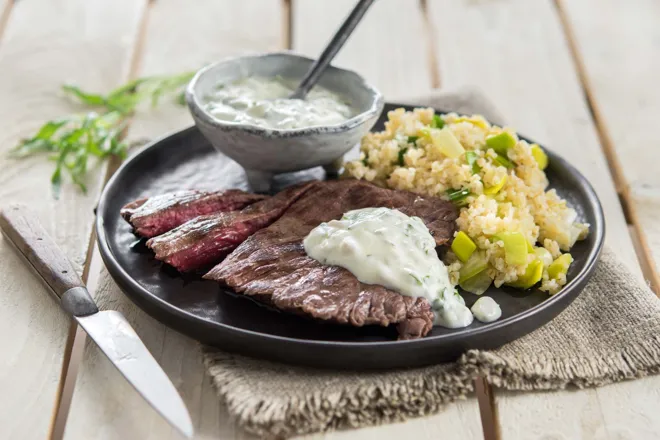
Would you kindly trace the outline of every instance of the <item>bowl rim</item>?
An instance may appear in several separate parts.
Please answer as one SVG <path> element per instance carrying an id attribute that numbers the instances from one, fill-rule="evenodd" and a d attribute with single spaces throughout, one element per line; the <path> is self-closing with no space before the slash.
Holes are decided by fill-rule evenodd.
<path id="1" fill-rule="evenodd" d="M 239 123 L 217 119 L 205 110 L 194 90 L 202 77 L 222 65 L 232 63 L 245 59 L 256 59 L 274 56 L 286 56 L 304 60 L 314 63 L 314 59 L 296 53 L 292 51 L 275 51 L 228 57 L 207 65 L 197 71 L 186 87 L 185 96 L 189 109 L 196 123 L 199 121 L 225 131 L 232 131 L 241 130 L 256 135 L 270 137 L 281 135 L 288 137 L 295 136 L 302 136 L 321 133 L 333 133 L 347 131 L 360 125 L 380 114 L 384 105 L 384 96 L 376 87 L 372 85 L 361 75 L 353 70 L 341 68 L 330 64 L 326 69 L 341 71 L 355 76 L 362 87 L 370 92 L 372 96 L 371 105 L 367 109 L 340 123 L 328 125 L 318 125 L 300 128 L 284 129 L 261 127 L 253 124 Z"/>

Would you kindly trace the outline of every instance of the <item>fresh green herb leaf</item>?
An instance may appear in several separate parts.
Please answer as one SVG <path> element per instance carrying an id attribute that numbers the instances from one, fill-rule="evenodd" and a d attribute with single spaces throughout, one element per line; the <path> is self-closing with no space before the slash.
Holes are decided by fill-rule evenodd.
<path id="1" fill-rule="evenodd" d="M 75 97 L 83 103 L 89 106 L 102 106 L 106 104 L 106 99 L 102 95 L 84 92 L 79 87 L 72 85 L 63 85 L 62 88 L 63 91 Z"/>
<path id="2" fill-rule="evenodd" d="M 362 160 L 363 165 L 367 166 L 369 165 L 368 162 L 368 153 L 365 152 L 365 156 Z"/>
<path id="3" fill-rule="evenodd" d="M 63 126 L 69 122 L 65 119 L 62 120 L 50 121 L 45 124 L 41 127 L 37 133 L 34 138 L 41 140 L 47 140 L 59 130 Z"/>
<path id="4" fill-rule="evenodd" d="M 516 145 L 516 140 L 514 136 L 510 133 L 504 131 L 496 135 L 491 135 L 486 138 L 486 146 L 493 149 L 497 153 L 501 155 L 506 155 L 507 151 L 512 148 Z"/>
<path id="5" fill-rule="evenodd" d="M 56 198 L 58 197 L 60 188 L 61 180 L 61 164 L 58 160 L 58 163 L 54 172 L 51 177 L 51 183 L 53 187 L 53 192 Z"/>
<path id="6" fill-rule="evenodd" d="M 498 154 L 496 158 L 494 160 L 496 163 L 505 167 L 508 169 L 510 169 L 514 168 L 514 164 L 506 157 L 502 155 Z"/>
<path id="7" fill-rule="evenodd" d="M 467 198 L 471 193 L 469 189 L 464 188 L 464 189 L 455 190 L 451 190 L 447 191 L 447 197 L 455 206 L 460 207 L 468 205 Z"/>
<path id="8" fill-rule="evenodd" d="M 180 92 L 176 98 L 175 102 L 179 105 L 181 106 L 185 106 L 186 104 L 186 96 L 185 92 Z"/>
<path id="9" fill-rule="evenodd" d="M 423 283 L 422 279 L 421 279 L 412 273 L 409 273 L 410 276 L 415 280 L 418 285 L 423 285 Z"/>
<path id="10" fill-rule="evenodd" d="M 409 148 L 405 147 L 401 149 L 400 149 L 398 153 L 398 162 L 397 162 L 399 166 L 404 166 L 405 164 L 404 160 L 404 156 L 408 149 Z"/>
<path id="11" fill-rule="evenodd" d="M 481 171 L 481 167 L 476 163 L 478 158 L 479 157 L 477 153 L 473 151 L 466 151 L 465 155 L 467 163 L 471 168 L 473 174 L 477 174 Z"/>
<path id="12" fill-rule="evenodd" d="M 87 173 L 90 156 L 103 160 L 112 156 L 125 158 L 129 146 L 121 139 L 130 118 L 139 104 L 148 101 L 155 106 L 164 95 L 174 95 L 180 104 L 185 104 L 185 97 L 180 91 L 192 78 L 195 72 L 187 72 L 170 76 L 156 76 L 137 79 L 121 86 L 105 95 L 87 92 L 74 85 L 65 85 L 61 88 L 69 96 L 87 106 L 94 107 L 98 112 L 76 114 L 46 122 L 33 137 L 23 140 L 10 151 L 10 155 L 19 158 L 35 154 L 48 153 L 48 159 L 55 161 L 55 169 L 51 177 L 54 197 L 58 197 L 63 179 L 63 171 L 67 172 L 73 181 L 82 191 L 86 191 L 85 177 Z"/>
<path id="13" fill-rule="evenodd" d="M 419 136 L 410 136 L 407 138 L 407 142 L 416 146 L 416 142 L 419 138 Z"/>
<path id="14" fill-rule="evenodd" d="M 445 123 L 443 119 L 438 115 L 434 115 L 433 118 L 431 125 L 431 127 L 440 129 L 444 127 Z"/>

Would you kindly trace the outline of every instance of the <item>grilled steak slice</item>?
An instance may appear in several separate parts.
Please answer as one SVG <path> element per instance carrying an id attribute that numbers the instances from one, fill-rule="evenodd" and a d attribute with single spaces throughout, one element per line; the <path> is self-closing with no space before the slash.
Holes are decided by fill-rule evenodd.
<path id="1" fill-rule="evenodd" d="M 197 217 L 168 232 L 147 241 L 147 246 L 155 252 L 156 258 L 169 264 L 182 272 L 191 271 L 207 267 L 220 261 L 253 233 L 277 220 L 287 208 L 316 182 L 307 182 L 288 188 L 272 197 L 257 202 L 240 211 L 216 213 Z"/>
<path id="2" fill-rule="evenodd" d="M 149 238 L 162 234 L 198 216 L 212 213 L 238 210 L 267 197 L 262 195 L 246 193 L 240 190 L 233 189 L 223 191 L 211 192 L 191 190 L 186 190 L 154 196 L 137 200 L 128 204 L 122 208 L 121 213 L 122 217 L 133 226 L 138 235 Z"/>
<path id="3" fill-rule="evenodd" d="M 457 211 L 452 204 L 438 198 L 419 196 L 408 192 L 387 190 L 363 181 L 342 180 L 331 182 L 320 182 L 294 203 L 278 221 L 254 234 L 203 277 L 221 282 L 239 292 L 269 304 L 283 311 L 306 315 L 326 321 L 357 326 L 378 324 L 384 326 L 396 324 L 401 339 L 419 338 L 427 334 L 433 326 L 433 315 L 428 299 L 404 296 L 380 286 L 361 283 L 352 273 L 340 267 L 323 265 L 305 254 L 302 241 L 309 232 L 320 223 L 340 218 L 346 211 L 369 207 L 381 207 L 396 208 L 408 215 L 421 217 L 439 245 L 446 244 L 454 234 Z"/>

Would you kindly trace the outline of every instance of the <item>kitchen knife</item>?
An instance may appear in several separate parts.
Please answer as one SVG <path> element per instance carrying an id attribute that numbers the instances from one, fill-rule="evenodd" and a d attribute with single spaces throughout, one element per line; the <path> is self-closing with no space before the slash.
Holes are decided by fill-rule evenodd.
<path id="1" fill-rule="evenodd" d="M 188 438 L 193 437 L 193 426 L 188 412 L 177 390 L 121 313 L 114 311 L 100 311 L 80 278 L 70 262 L 40 224 L 33 212 L 24 206 L 14 205 L 0 213 L 0 227 L 8 239 L 27 260 L 50 289 L 62 308 L 76 320 L 113 364 L 150 405 L 172 425 Z"/>

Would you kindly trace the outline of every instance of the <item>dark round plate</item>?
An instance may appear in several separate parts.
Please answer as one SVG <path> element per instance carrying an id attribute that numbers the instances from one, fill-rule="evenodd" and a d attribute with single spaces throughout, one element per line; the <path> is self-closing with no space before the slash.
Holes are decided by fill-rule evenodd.
<path id="1" fill-rule="evenodd" d="M 361 328 L 319 323 L 309 319 L 282 313 L 260 305 L 248 298 L 219 287 L 217 283 L 194 276 L 182 276 L 158 262 L 132 233 L 129 225 L 120 218 L 119 211 L 124 204 L 141 197 L 184 188 L 247 188 L 244 172 L 236 163 L 216 152 L 194 126 L 154 142 L 132 157 L 115 173 L 102 194 L 98 208 L 97 228 L 100 251 L 110 273 L 126 294 L 141 308 L 165 324 L 200 341 L 234 352 L 290 363 L 336 368 L 362 369 L 412 367 L 453 360 L 467 349 L 492 349 L 522 336 L 550 321 L 577 297 L 592 273 L 603 243 L 605 225 L 600 203 L 592 187 L 582 175 L 566 161 L 548 150 L 550 165 L 546 171 L 552 187 L 576 209 L 581 220 L 592 225 L 588 238 L 577 243 L 571 251 L 575 261 L 568 273 L 569 281 L 561 292 L 551 297 L 539 290 L 521 291 L 509 288 L 491 288 L 486 294 L 494 298 L 502 307 L 502 319 L 489 324 L 475 323 L 464 329 L 448 329 L 437 327 L 424 339 L 397 342 L 394 329 L 370 326 Z M 296 180 L 325 177 L 321 168 L 285 176 L 276 185 L 284 186 Z M 373 130 L 382 130 L 387 111 L 402 105 L 388 104 Z M 477 297 L 464 292 L 466 302 L 470 307 Z"/>

